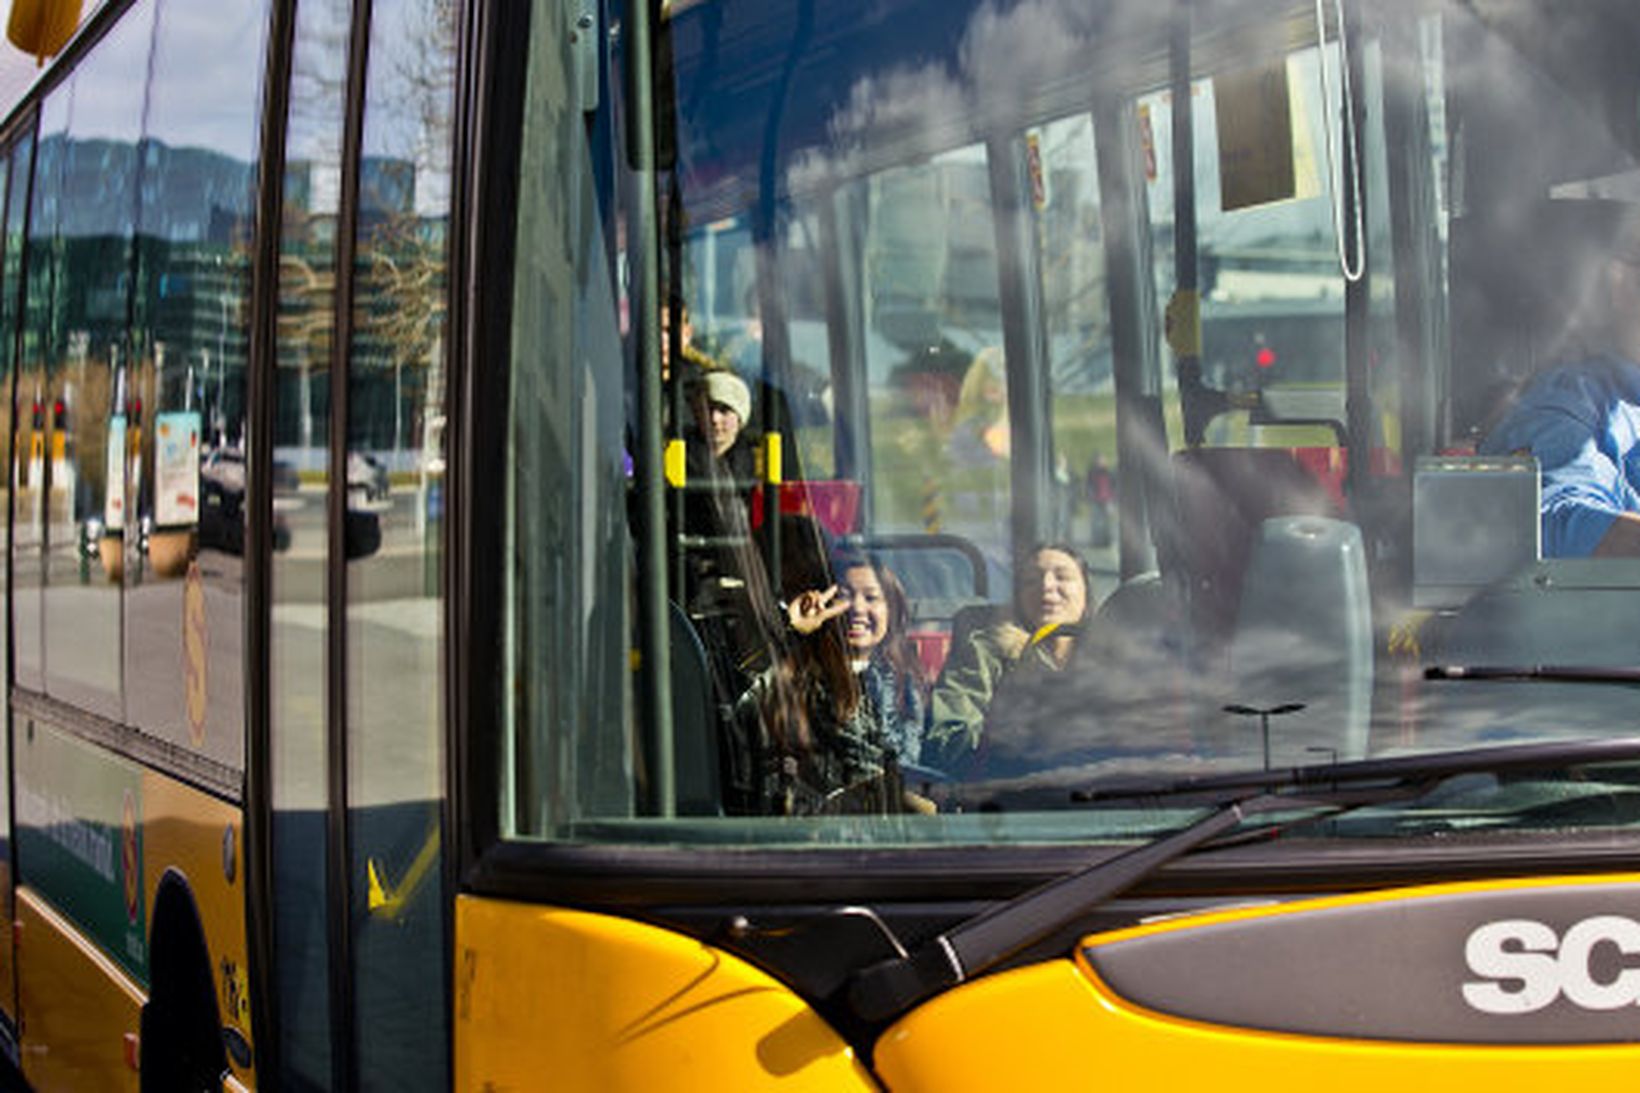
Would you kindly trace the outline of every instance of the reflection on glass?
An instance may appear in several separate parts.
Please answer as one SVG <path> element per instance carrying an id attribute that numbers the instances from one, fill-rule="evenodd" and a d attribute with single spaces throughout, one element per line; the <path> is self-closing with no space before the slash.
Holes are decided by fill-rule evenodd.
<path id="1" fill-rule="evenodd" d="M 121 579 L 123 554 L 107 521 L 126 507 L 121 458 L 109 456 L 108 445 L 125 443 L 123 429 L 113 428 L 118 375 L 132 360 L 130 330 L 135 197 L 138 182 L 143 96 L 130 90 L 147 84 L 154 5 L 142 3 L 104 39 L 75 73 L 70 91 L 67 131 L 62 139 L 54 217 L 35 228 L 52 232 L 53 314 L 46 349 L 49 482 L 45 614 L 47 689 L 52 694 L 117 720 L 123 720 Z"/>
<path id="2" fill-rule="evenodd" d="M 258 0 L 207 4 L 192 0 L 173 0 L 162 6 L 154 36 L 154 78 L 146 108 L 137 241 L 138 288 L 130 363 L 116 370 L 110 436 L 123 439 L 130 503 L 125 524 L 128 719 L 135 725 L 235 768 L 243 763 L 242 598 L 247 500 L 245 409 L 249 311 L 249 245 L 252 221 L 259 86 L 248 75 L 260 64 L 265 6 Z M 208 94 L 196 81 L 214 75 Z"/>
<path id="3" fill-rule="evenodd" d="M 0 238 L 0 331 L 0 390 L 6 393 L 5 403 L 0 406 L 0 426 L 4 431 L 8 466 L 15 466 L 11 446 L 15 422 L 14 379 L 18 288 L 18 279 L 21 269 L 21 230 L 12 231 L 12 206 L 24 206 L 19 192 L 26 192 L 26 171 L 32 143 L 27 139 L 18 142 L 0 158 L 0 192 L 5 196 L 0 208 L 7 209 L 4 233 Z M 0 867 L 7 896 L 0 910 L 4 922 L 13 919 L 15 899 L 11 873 L 10 748 L 0 749 L 0 850 L 4 850 L 6 862 Z M 9 661 L 9 626 L 0 629 L 0 664 Z M 5 512 L 9 512 L 15 493 L 10 476 L 4 486 Z M 0 956 L 0 976 L 7 975 L 14 957 L 9 953 Z M 9 556 L 12 537 L 10 520 L 0 532 Z M 12 592 L 8 581 L 0 595 L 8 616 Z M 17 181 L 24 180 L 24 191 L 17 189 Z M 11 1001 L 9 990 L 3 997 Z"/>
<path id="4" fill-rule="evenodd" d="M 1039 198 L 1034 202 L 1042 255 L 1041 272 L 1049 361 L 1053 463 L 1049 538 L 1076 543 L 1104 575 L 1116 572 L 1116 414 L 1104 247 L 1092 118 L 1084 114 L 1054 121 L 1026 135 L 1027 174 Z"/>
<path id="5" fill-rule="evenodd" d="M 457 6 L 444 0 L 398 0 L 373 7 L 359 191 L 352 342 L 348 349 L 347 465 L 343 469 L 347 519 L 349 800 L 355 932 L 358 1072 L 377 1088 L 397 1088 L 445 1072 L 443 896 L 437 867 L 412 873 L 417 856 L 442 853 L 442 640 L 446 291 Z M 369 908 L 366 901 L 371 874 L 404 888 L 402 905 Z"/>
<path id="6" fill-rule="evenodd" d="M 835 393 L 830 376 L 831 347 L 829 343 L 821 233 L 823 229 L 818 213 L 793 215 L 785 233 L 780 266 L 785 287 L 787 327 L 790 359 L 783 385 L 783 400 L 790 436 L 791 456 L 796 465 L 786 469 L 786 476 L 810 480 L 831 479 L 836 471 Z"/>
<path id="7" fill-rule="evenodd" d="M 511 335 L 514 359 L 531 362 L 510 375 L 506 504 L 509 537 L 505 631 L 506 723 L 518 726 L 505 742 L 501 826 L 509 834 L 540 837 L 562 830 L 584 816 L 632 816 L 649 790 L 635 743 L 633 676 L 624 653 L 632 644 L 631 551 L 626 518 L 633 473 L 624 441 L 619 339 L 613 277 L 605 260 L 591 149 L 579 111 L 566 108 L 559 87 L 572 56 L 564 37 L 543 35 L 529 58 L 520 177 L 535 180 L 519 210 L 519 229 L 544 245 L 517 250 Z M 703 280 L 693 304 L 708 332 L 707 347 L 741 367 L 730 333 L 747 331 L 741 296 L 728 298 L 732 290 L 751 287 L 735 270 L 750 270 L 749 235 L 722 224 L 719 239 L 696 250 L 718 274 Z M 531 17 L 537 26 L 565 26 L 562 0 L 539 0 Z M 577 529 L 575 513 L 587 513 L 588 526 Z"/>
<path id="8" fill-rule="evenodd" d="M 33 158 L 33 136 L 26 136 L 16 142 L 6 163 L 8 197 L 4 230 L 4 253 L 0 279 L 0 358 L 5 364 L 4 390 L 6 399 L 3 411 L 7 441 L 8 472 L 6 481 L 7 511 L 16 514 L 20 506 L 22 454 L 27 442 L 24 432 L 25 416 L 19 413 L 20 403 L 16 380 L 17 330 L 20 318 L 22 259 L 27 211 L 28 178 Z M 16 557 L 13 551 L 17 541 L 13 522 L 8 520 L 4 534 L 9 556 Z M 14 584 L 5 589 L 8 609 L 17 602 Z M 8 626 L 2 640 L 9 652 L 12 630 Z"/>
<path id="9" fill-rule="evenodd" d="M 16 385 L 19 427 L 16 449 L 17 494 L 14 515 L 14 598 L 15 672 L 19 686 L 39 691 L 45 690 L 44 605 L 44 574 L 46 519 L 50 488 L 46 475 L 52 463 L 47 454 L 55 445 L 47 420 L 47 350 L 53 321 L 58 249 L 54 236 L 61 189 L 72 84 L 61 88 L 42 103 L 31 213 L 29 217 L 23 333 Z"/>
<path id="10" fill-rule="evenodd" d="M 997 278 L 995 230 L 985 148 L 974 145 L 938 155 L 925 165 L 890 169 L 855 183 L 849 209 L 858 219 L 863 309 L 867 331 L 865 373 L 870 395 L 875 529 L 880 532 L 945 532 L 968 537 L 1000 574 L 1010 570 L 1011 533 L 1009 516 L 1011 433 L 1007 413 L 1007 376 Z"/>
<path id="11" fill-rule="evenodd" d="M 335 310 L 335 229 L 339 198 L 349 4 L 342 0 L 309 0 L 298 6 L 293 51 L 279 258 L 278 342 L 275 380 L 273 506 L 275 538 L 271 577 L 270 668 L 274 883 L 278 906 L 274 917 L 279 1007 L 277 1030 L 281 1062 L 293 1081 L 318 1089 L 332 1087 L 326 832 L 327 788 L 327 510 L 330 366 Z"/>
<path id="12" fill-rule="evenodd" d="M 510 386 L 505 821 L 520 836 L 656 841 L 991 840 L 1122 836 L 1176 822 L 1157 809 L 1041 817 L 1078 787 L 1119 775 L 1244 771 L 1264 763 L 1259 728 L 1240 711 L 1272 708 L 1270 762 L 1295 765 L 1398 751 L 1613 732 L 1632 712 L 1632 691 L 1424 684 L 1427 663 L 1624 664 L 1633 645 L 1633 560 L 1562 558 L 1532 487 L 1562 474 L 1552 449 L 1527 457 L 1495 427 L 1544 369 L 1606 362 L 1629 383 L 1637 344 L 1610 295 L 1639 251 L 1640 149 L 1631 108 L 1633 27 L 1603 11 L 1562 19 L 1546 6 L 1366 3 L 1350 49 L 1284 4 L 1194 5 L 1186 36 L 1172 7 L 881 0 L 859 24 L 839 17 L 809 31 L 800 0 L 674 6 L 663 23 L 672 61 L 660 121 L 677 156 L 662 169 L 663 215 L 683 246 L 665 286 L 689 302 L 699 364 L 762 378 L 750 336 L 825 375 L 832 448 L 797 426 L 793 474 L 858 477 L 860 542 L 810 513 L 786 512 L 778 547 L 738 491 L 708 532 L 673 514 L 659 554 L 627 517 L 661 480 L 635 438 L 687 428 L 686 407 L 604 340 L 633 326 L 621 309 L 629 239 L 619 194 L 582 203 L 581 118 L 548 93 L 569 65 L 551 34 L 532 41 Z M 925 825 L 867 774 L 913 752 L 908 734 L 860 732 L 860 711 L 910 710 L 865 673 L 896 634 L 914 645 L 930 719 L 908 787 L 945 815 Z M 1622 481 L 1597 529 L 1627 528 L 1640 491 L 1625 425 L 1572 446 L 1602 456 L 1601 482 Z M 719 552 L 717 601 L 699 599 L 687 564 L 695 551 Z M 853 810 L 900 814 L 768 824 L 717 817 Z M 664 642 L 674 667 L 671 695 L 650 696 L 644 662 Z M 984 710 L 954 731 L 933 731 L 962 688 Z M 605 375 L 621 375 L 624 428 L 604 433 Z M 990 182 L 1018 174 L 1028 209 L 994 208 Z M 1062 541 L 1017 560 L 1006 554 L 1022 530 Z M 662 760 L 674 761 L 680 793 L 656 807 Z M 1475 576 L 1479 544 L 1509 544 L 1497 568 Z M 629 679 L 620 709 L 583 681 Z M 608 497 L 612 467 L 631 477 L 631 508 Z M 1131 543 L 1116 557 L 1118 494 Z M 895 580 L 846 555 L 864 548 Z M 1363 200 L 1340 181 L 1358 162 Z M 718 402 L 750 405 L 722 381 Z M 971 754 L 942 754 L 962 734 Z"/>
<path id="13" fill-rule="evenodd" d="M 743 375 L 757 375 L 763 367 L 755 253 L 750 227 L 743 218 L 725 218 L 690 233 L 687 246 L 685 281 L 690 293 L 686 301 L 691 327 L 684 342 L 715 362 L 729 366 Z"/>
<path id="14" fill-rule="evenodd" d="M 1201 318 L 1202 377 L 1210 388 L 1237 393 L 1298 388 L 1312 391 L 1325 384 L 1341 395 L 1344 379 L 1344 283 L 1334 234 L 1332 177 L 1327 168 L 1325 117 L 1338 111 L 1336 75 L 1332 81 L 1333 101 L 1322 101 L 1318 49 L 1294 50 L 1279 67 L 1290 126 L 1291 187 L 1288 198 L 1238 206 L 1219 149 L 1220 114 L 1241 107 L 1232 79 L 1198 80 L 1192 87 L 1192 121 L 1196 139 L 1193 164 Z M 1173 104 L 1170 91 L 1140 96 L 1136 108 L 1147 149 L 1155 154 L 1154 176 L 1146 175 L 1158 295 L 1169 300 L 1175 283 L 1175 168 L 1172 156 Z M 1326 447 L 1336 439 L 1327 426 L 1258 424 L 1239 412 L 1219 415 L 1209 426 L 1207 443 Z M 1328 47 L 1327 66 L 1336 74 L 1339 63 L 1336 47 Z"/>
<path id="15" fill-rule="evenodd" d="M 1382 364 L 1372 371 L 1372 401 L 1377 410 L 1372 443 L 1383 466 L 1399 465 L 1406 451 L 1402 435 L 1403 422 L 1409 417 L 1402 409 L 1400 387 L 1403 380 L 1401 369 L 1393 366 L 1400 358 L 1397 302 L 1392 292 L 1375 293 L 1369 312 L 1370 356 Z M 1395 284 L 1395 250 L 1391 233 L 1388 162 L 1385 143 L 1389 138 L 1387 124 L 1367 126 L 1364 132 L 1364 159 L 1368 208 L 1365 216 L 1370 282 L 1385 286 Z M 1385 84 L 1382 49 L 1376 42 L 1367 45 L 1364 58 L 1364 89 L 1367 117 L 1385 117 Z M 1420 325 L 1426 325 L 1439 300 L 1429 298 L 1420 305 L 1426 310 Z M 1410 416 L 1422 419 L 1422 412 Z"/>

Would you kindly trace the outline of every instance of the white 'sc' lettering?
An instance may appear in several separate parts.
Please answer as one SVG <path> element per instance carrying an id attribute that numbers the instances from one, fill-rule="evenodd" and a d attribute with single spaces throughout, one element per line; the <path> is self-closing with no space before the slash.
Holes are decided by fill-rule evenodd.
<path id="1" fill-rule="evenodd" d="M 1594 947 L 1603 942 L 1613 943 L 1625 956 L 1640 953 L 1640 924 L 1629 918 L 1608 915 L 1588 918 L 1573 925 L 1561 941 L 1559 957 L 1560 986 L 1569 1002 L 1588 1010 L 1608 1010 L 1633 1005 L 1640 999 L 1640 970 L 1625 967 L 1608 983 L 1596 982 L 1591 974 L 1590 961 Z"/>
<path id="2" fill-rule="evenodd" d="M 1558 939 L 1551 928 L 1533 920 L 1515 919 L 1484 924 L 1473 931 L 1466 942 L 1465 955 L 1469 969 L 1485 980 L 1467 982 L 1462 985 L 1463 996 L 1470 1006 L 1483 1012 L 1502 1015 L 1530 1013 L 1549 1005 L 1561 992 L 1560 976 L 1555 953 Z M 1520 981 L 1519 989 L 1508 989 L 1496 980 Z"/>

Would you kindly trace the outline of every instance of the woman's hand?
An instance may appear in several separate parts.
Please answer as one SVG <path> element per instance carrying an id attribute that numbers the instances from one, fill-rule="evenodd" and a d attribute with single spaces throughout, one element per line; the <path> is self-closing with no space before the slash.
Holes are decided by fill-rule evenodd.
<path id="1" fill-rule="evenodd" d="M 805 591 L 793 599 L 786 607 L 788 621 L 792 629 L 798 633 L 807 636 L 816 632 L 828 621 L 845 613 L 850 608 L 847 599 L 841 597 L 839 587 L 834 585 L 823 591 Z"/>
<path id="2" fill-rule="evenodd" d="M 1026 630 L 1014 623 L 1009 622 L 996 627 L 995 638 L 998 649 L 1007 659 L 1016 660 L 1020 657 L 1031 642 L 1031 636 Z"/>

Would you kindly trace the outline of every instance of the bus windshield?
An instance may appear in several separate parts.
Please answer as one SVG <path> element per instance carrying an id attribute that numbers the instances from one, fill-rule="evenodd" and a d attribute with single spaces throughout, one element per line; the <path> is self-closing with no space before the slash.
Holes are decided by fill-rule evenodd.
<path id="1" fill-rule="evenodd" d="M 520 121 L 505 420 L 499 824 L 505 837 L 583 843 L 738 846 L 994 844 L 1133 839 L 1184 826 L 1201 813 L 1190 802 L 1100 791 L 1356 761 L 1629 736 L 1640 699 L 1632 674 L 1640 608 L 1640 316 L 1640 21 L 1622 5 L 1532 2 L 989 0 L 672 0 L 589 37 L 562 0 L 536 0 Z M 1569 768 L 1472 772 L 1302 834 L 1368 838 L 1621 824 L 1640 765 L 1568 748 Z"/>

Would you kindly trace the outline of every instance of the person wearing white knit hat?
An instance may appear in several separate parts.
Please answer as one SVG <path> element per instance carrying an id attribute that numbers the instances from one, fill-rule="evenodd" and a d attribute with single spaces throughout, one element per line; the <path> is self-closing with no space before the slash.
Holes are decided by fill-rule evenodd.
<path id="1" fill-rule="evenodd" d="M 708 420 L 701 424 L 714 456 L 721 458 L 733 447 L 751 413 L 751 397 L 747 384 L 732 372 L 725 370 L 715 370 L 705 373 L 704 382 Z"/>
<path id="2" fill-rule="evenodd" d="M 686 474 L 689 487 L 684 503 L 684 531 L 710 544 L 688 551 L 684 598 L 696 610 L 721 613 L 740 601 L 746 572 L 758 563 L 739 542 L 749 542 L 749 496 L 756 482 L 755 439 L 745 427 L 753 406 L 749 385 L 731 370 L 712 366 L 697 372 L 689 384 L 689 402 L 696 421 L 686 432 Z"/>

